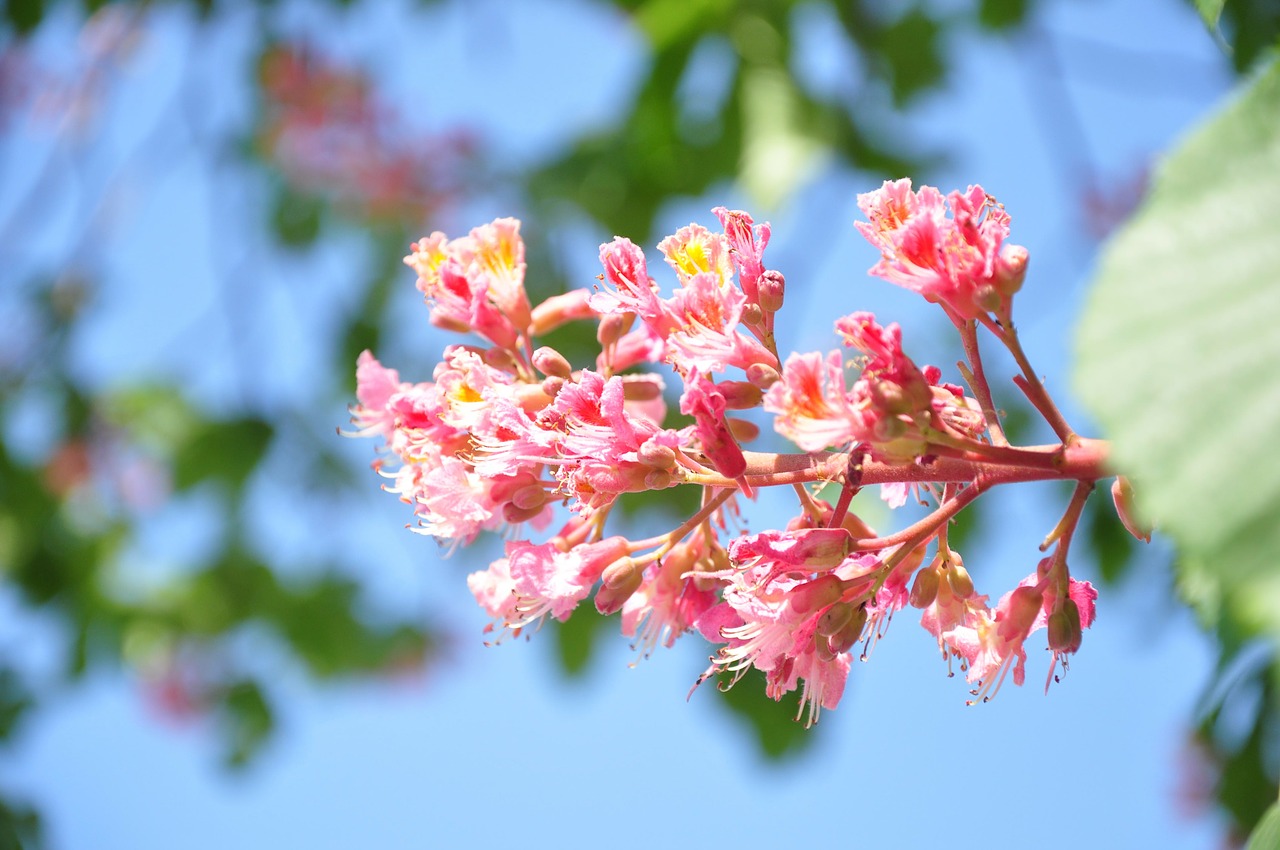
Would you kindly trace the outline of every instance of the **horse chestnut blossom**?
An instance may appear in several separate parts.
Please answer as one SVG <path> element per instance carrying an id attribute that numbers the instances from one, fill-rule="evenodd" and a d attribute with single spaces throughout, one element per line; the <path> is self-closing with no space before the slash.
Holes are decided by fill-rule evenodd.
<path id="1" fill-rule="evenodd" d="M 902 328 L 855 309 L 833 321 L 842 348 L 778 356 L 776 315 L 783 309 L 787 280 L 764 259 L 772 229 L 744 212 L 715 208 L 722 232 L 691 223 L 657 245 L 675 279 L 669 291 L 652 277 L 644 250 L 621 236 L 601 247 L 599 283 L 531 305 L 519 221 L 502 218 L 455 239 L 437 232 L 416 242 L 405 262 L 416 272 L 434 324 L 472 337 L 445 349 L 428 382 L 409 383 L 365 351 L 358 359 L 354 433 L 382 443 L 374 468 L 414 513 L 417 531 L 456 548 L 491 530 L 506 537 L 505 555 L 468 578 L 468 586 L 501 635 L 516 635 L 550 617 L 562 621 L 591 597 L 601 614 L 620 613 L 622 631 L 646 655 L 694 630 L 715 646 L 706 673 L 728 688 L 752 667 L 763 673 L 770 698 L 800 689 L 800 717 L 811 723 L 840 702 L 855 654 L 865 660 L 902 609 L 918 609 L 950 672 L 964 672 L 974 703 L 992 698 L 1008 677 L 1024 683 L 1028 644 L 1044 631 L 1051 657 L 1046 688 L 1068 664 L 1095 618 L 1096 590 L 1071 575 L 1067 555 L 1085 500 L 1106 472 L 1106 445 L 1073 432 L 1038 379 L 1013 329 L 1012 302 L 1026 274 L 1027 251 L 1008 242 L 1010 216 L 979 186 L 948 194 L 899 179 L 857 199 L 868 220 L 857 227 L 883 254 L 871 273 L 916 291 L 940 307 L 956 327 L 964 353 L 958 384 L 906 354 Z M 1041 480 L 1072 480 L 1077 485 L 1032 574 L 991 607 L 948 540 L 948 526 L 959 512 L 994 487 Z M 1020 371 L 1012 380 L 1056 433 L 1053 445 L 1015 446 L 1005 436 L 980 355 L 983 342 L 1006 347 Z M 699 507 L 668 531 L 641 540 L 609 527 L 614 507 L 630 494 L 696 487 Z M 877 534 L 850 508 L 855 493 L 875 483 L 893 508 L 913 499 L 932 508 L 926 516 L 893 533 Z M 786 487 L 796 495 L 795 515 L 748 534 L 742 511 L 765 487 Z M 576 363 L 544 342 L 548 333 L 569 322 L 593 322 L 601 349 L 592 363 Z M 780 453 L 753 450 L 761 428 L 743 413 L 772 414 L 772 425 L 798 449 Z"/>

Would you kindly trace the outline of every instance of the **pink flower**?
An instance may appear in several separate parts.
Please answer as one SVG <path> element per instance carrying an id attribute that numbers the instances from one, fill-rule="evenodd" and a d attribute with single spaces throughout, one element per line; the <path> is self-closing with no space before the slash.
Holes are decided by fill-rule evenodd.
<path id="1" fill-rule="evenodd" d="M 971 186 L 964 193 L 952 192 L 945 200 L 935 188 L 926 186 L 913 194 L 910 180 L 888 181 L 878 190 L 858 196 L 858 204 L 869 220 L 856 224 L 861 234 L 882 251 L 882 258 L 869 272 L 917 292 L 932 302 L 943 304 L 964 320 L 990 312 L 1002 297 L 1012 294 L 1013 266 L 1026 263 L 1021 250 L 1011 245 L 1008 258 L 1002 256 L 1003 243 L 1009 232 L 1009 215 L 979 186 Z"/>
<path id="2" fill-rule="evenodd" d="M 1069 606 L 1077 612 L 1068 634 L 1073 638 L 1069 645 L 1051 647 L 1053 658 L 1046 683 L 1046 690 L 1059 661 L 1067 667 L 1066 656 L 1074 652 L 1079 644 L 1079 630 L 1091 626 L 1095 615 L 1096 590 L 1089 583 L 1069 579 L 1067 599 L 1059 600 L 1053 583 L 1042 575 L 1049 559 L 1045 559 L 1040 569 L 1022 581 L 1016 589 L 1002 597 L 993 617 L 984 612 L 975 612 L 969 635 L 955 634 L 965 631 L 963 626 L 954 630 L 957 645 L 965 648 L 969 662 L 968 680 L 979 685 L 974 692 L 975 699 L 989 700 L 997 693 L 1006 675 L 1012 670 L 1014 683 L 1021 686 L 1025 680 L 1026 640 L 1030 634 L 1050 624 L 1053 639 L 1051 619 Z"/>
<path id="3" fill-rule="evenodd" d="M 705 637 L 715 643 L 724 643 L 703 679 L 719 671 L 732 672 L 735 681 L 751 666 L 766 674 L 766 693 L 776 701 L 804 680 L 799 716 L 808 713 L 806 726 L 816 722 L 822 708 L 834 709 L 842 696 L 851 661 L 848 652 L 830 652 L 826 636 L 818 633 L 825 614 L 842 600 L 840 580 L 828 575 L 822 589 L 800 594 L 807 583 L 785 578 L 766 579 L 766 566 L 734 572 L 723 595 L 724 601 L 707 611 L 696 624 Z"/>
<path id="4" fill-rule="evenodd" d="M 853 347 L 866 354 L 866 361 L 858 383 L 865 388 L 864 393 L 870 404 L 877 408 L 877 415 L 886 417 L 909 416 L 928 411 L 933 394 L 922 370 L 903 352 L 900 327 L 895 322 L 883 328 L 870 313 L 856 312 L 836 320 L 835 327 L 847 346 Z"/>
<path id="5" fill-rule="evenodd" d="M 766 222 L 756 227 L 751 216 L 743 211 L 730 211 L 723 207 L 716 207 L 712 211 L 722 223 L 730 249 L 730 256 L 739 273 L 740 285 L 749 302 L 758 303 L 757 283 L 764 270 L 763 255 L 771 234 L 770 224 Z"/>
<path id="6" fill-rule="evenodd" d="M 622 606 L 622 635 L 636 639 L 642 655 L 648 656 L 659 643 L 668 648 L 719 600 L 713 583 L 701 588 L 699 579 L 685 574 L 693 572 L 702 564 L 707 564 L 710 556 L 700 536 L 693 542 L 680 543 L 660 561 L 646 568 L 640 586 Z"/>
<path id="7" fill-rule="evenodd" d="M 729 285 L 732 279 L 732 266 L 729 254 L 729 242 L 723 234 L 714 234 L 699 224 L 689 224 L 661 241 L 658 245 L 667 262 L 675 271 L 682 285 L 687 285 L 690 280 L 700 274 L 711 273 L 720 285 Z"/>
<path id="8" fill-rule="evenodd" d="M 418 287 L 432 305 L 431 321 L 438 326 L 460 332 L 475 331 L 500 347 L 513 348 L 520 337 L 529 335 L 532 313 L 524 287 L 524 245 L 519 236 L 519 221 L 507 218 L 473 229 L 468 236 L 450 240 L 439 231 L 412 244 L 412 252 L 404 261 L 418 273 Z"/>
<path id="9" fill-rule="evenodd" d="M 824 360 L 819 353 L 792 354 L 784 364 L 781 379 L 772 385 L 764 397 L 763 404 L 765 410 L 777 414 L 774 425 L 777 432 L 790 439 L 804 451 L 816 452 L 835 446 L 847 445 L 863 437 L 861 417 L 854 408 L 845 387 L 842 357 L 838 351 L 832 351 Z"/>
<path id="10" fill-rule="evenodd" d="M 380 435 L 385 441 L 395 429 L 396 413 L 390 406 L 392 397 L 411 386 L 400 382 L 398 372 L 382 366 L 369 350 L 360 353 L 357 363 L 357 397 L 359 404 L 351 409 L 353 424 L 357 425 L 357 435 L 362 436 Z"/>
<path id="11" fill-rule="evenodd" d="M 666 359 L 683 372 L 722 372 L 732 365 L 745 370 L 757 362 L 776 368 L 777 359 L 758 341 L 737 332 L 748 297 L 740 289 L 729 284 L 716 273 L 703 271 L 690 276 L 667 303 L 669 312 L 675 325 L 666 338 L 667 350 Z"/>
<path id="12" fill-rule="evenodd" d="M 635 313 L 661 336 L 665 336 L 668 323 L 665 306 L 657 294 L 655 285 L 649 276 L 643 251 L 629 239 L 615 237 L 614 241 L 600 246 L 600 260 L 604 268 L 604 281 L 613 288 L 591 294 L 590 301 L 591 308 L 602 314 L 619 313 Z"/>
<path id="13" fill-rule="evenodd" d="M 513 613 L 504 613 L 508 628 L 519 629 L 536 622 L 548 614 L 563 622 L 587 595 L 606 567 L 627 554 L 627 541 L 621 537 L 612 537 L 595 543 L 581 544 L 565 549 L 555 540 L 539 545 L 533 545 L 526 541 L 507 543 L 507 561 L 516 600 Z"/>
<path id="14" fill-rule="evenodd" d="M 746 461 L 742 451 L 725 420 L 726 402 L 723 395 L 714 384 L 699 373 L 694 373 L 686 379 L 684 392 L 681 398 L 681 413 L 695 417 L 694 432 L 701 444 L 702 449 L 716 470 L 728 478 L 738 479 L 746 470 Z"/>

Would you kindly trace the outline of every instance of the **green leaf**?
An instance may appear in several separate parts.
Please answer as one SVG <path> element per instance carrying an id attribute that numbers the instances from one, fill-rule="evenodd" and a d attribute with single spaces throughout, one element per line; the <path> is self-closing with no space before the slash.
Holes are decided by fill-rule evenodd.
<path id="1" fill-rule="evenodd" d="M 878 40 L 878 46 L 889 65 L 888 75 L 894 103 L 899 106 L 906 105 L 914 97 L 940 84 L 945 77 L 946 67 L 941 44 L 942 26 L 921 9 L 913 9 L 882 31 Z"/>
<path id="2" fill-rule="evenodd" d="M 1224 45 L 1236 71 L 1242 73 L 1253 67 L 1256 60 L 1275 49 L 1280 32 L 1280 9 L 1274 0 L 1234 0 L 1229 4 L 1218 2 L 1223 18 L 1219 22 L 1214 34 L 1221 42 L 1224 32 L 1230 43 Z"/>
<path id="3" fill-rule="evenodd" d="M 325 204 L 322 199 L 314 195 L 300 192 L 286 186 L 281 188 L 276 197 L 272 212 L 271 223 L 273 231 L 283 245 L 295 248 L 303 248 L 312 244 L 318 237 L 321 227 Z"/>
<path id="4" fill-rule="evenodd" d="M 980 0 L 978 14 L 979 23 L 988 29 L 998 31 L 1012 28 L 1022 23 L 1028 12 L 1029 0 Z"/>
<path id="5" fill-rule="evenodd" d="M 1225 4 L 1225 0 L 1195 0 L 1195 5 L 1206 25 L 1211 31 L 1217 29 L 1218 24 L 1223 8 Z"/>
<path id="6" fill-rule="evenodd" d="M 1273 850 L 1280 847 L 1280 802 L 1271 805 L 1257 827 L 1250 836 L 1246 850 Z"/>
<path id="7" fill-rule="evenodd" d="M 1280 218 L 1280 65 L 1274 62 L 1217 115 L 1182 144 L 1160 169 L 1147 203 L 1106 249 L 1077 334 L 1076 390 L 1114 442 L 1114 466 L 1132 477 L 1140 508 L 1231 594 L 1253 579 L 1275 571 L 1280 557 L 1280 477 L 1267 474 L 1280 434 L 1280 248 L 1274 225 Z"/>
<path id="8" fill-rule="evenodd" d="M 7 665 L 0 667 L 0 741 L 8 741 L 13 735 L 20 721 L 34 704 L 34 700 L 29 688 L 15 669 Z"/>
<path id="9" fill-rule="evenodd" d="M 41 819 L 39 813 L 23 801 L 19 801 L 0 796 L 0 848 L 19 850 L 34 850 L 48 846 L 44 839 Z"/>
<path id="10" fill-rule="evenodd" d="M 558 655 L 563 671 L 571 677 L 577 677 L 586 672 L 593 652 L 597 635 L 607 620 L 597 612 L 593 604 L 588 602 L 579 606 L 566 621 L 556 623 L 555 633 Z"/>
<path id="11" fill-rule="evenodd" d="M 818 729 L 808 729 L 796 719 L 799 711 L 800 690 L 785 694 L 781 700 L 775 701 L 767 697 L 765 675 L 752 667 L 733 687 L 726 687 L 731 677 L 727 674 L 720 678 L 719 689 L 723 704 L 753 732 L 763 754 L 770 759 L 777 759 L 798 754 L 812 744 L 818 735 Z"/>
<path id="12" fill-rule="evenodd" d="M 242 487 L 263 456 L 271 440 L 274 428 L 267 422 L 253 417 L 225 422 L 206 422 L 175 455 L 173 465 L 173 484 L 178 490 L 186 489 L 207 480 L 215 480 L 237 490 Z"/>
<path id="13" fill-rule="evenodd" d="M 40 24 L 44 16 L 44 0 L 8 0 L 5 5 L 5 16 L 10 24 L 21 35 L 29 34 Z"/>
<path id="14" fill-rule="evenodd" d="M 274 714 L 260 686 L 255 681 L 245 679 L 231 685 L 222 697 L 220 720 L 226 734 L 227 749 L 225 760 L 229 767 L 244 767 L 258 752 L 269 737 L 275 726 Z"/>
<path id="15" fill-rule="evenodd" d="M 753 203 L 763 210 L 775 209 L 815 170 L 822 152 L 822 145 L 802 127 L 800 120 L 804 104 L 786 70 L 778 68 L 752 68 L 743 73 L 741 88 L 744 135 L 740 178 Z"/>
<path id="16" fill-rule="evenodd" d="M 647 0 L 635 11 L 634 22 L 647 36 L 654 51 L 662 51 L 674 43 L 694 41 L 706 30 L 710 28 L 710 22 L 723 16 L 732 6 L 732 0 Z"/>

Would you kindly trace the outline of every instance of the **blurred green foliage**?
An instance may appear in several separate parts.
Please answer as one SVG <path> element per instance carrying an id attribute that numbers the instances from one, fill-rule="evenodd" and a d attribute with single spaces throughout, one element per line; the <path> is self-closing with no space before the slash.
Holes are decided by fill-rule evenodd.
<path id="1" fill-rule="evenodd" d="M 1276 370 L 1280 250 L 1271 224 L 1280 213 L 1276 177 L 1280 170 L 1280 60 L 1271 59 L 1240 87 L 1234 98 L 1169 155 L 1156 177 L 1148 199 L 1105 251 L 1078 334 L 1077 390 L 1112 438 L 1115 462 L 1132 476 L 1139 507 L 1180 549 L 1174 571 L 1179 592 L 1217 639 L 1220 664 L 1206 694 L 1198 736 L 1218 765 L 1217 794 L 1243 835 L 1275 799 L 1280 747 L 1280 557 L 1280 483 L 1258 465 L 1280 428 Z M 1126 559 L 1109 541 L 1118 535 L 1095 522 L 1092 537 L 1099 545 L 1104 571 L 1119 574 Z M 1251 653 L 1262 658 L 1239 670 Z"/>

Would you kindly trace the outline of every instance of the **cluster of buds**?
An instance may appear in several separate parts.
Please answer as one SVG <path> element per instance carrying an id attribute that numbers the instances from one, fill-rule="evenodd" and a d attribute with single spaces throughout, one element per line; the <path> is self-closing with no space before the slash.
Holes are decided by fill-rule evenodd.
<path id="1" fill-rule="evenodd" d="M 504 556 L 468 578 L 469 588 L 503 635 L 518 634 L 549 616 L 563 621 L 590 596 L 602 614 L 621 612 L 622 631 L 645 653 L 694 629 L 718 647 L 702 680 L 719 673 L 726 688 L 751 667 L 763 672 L 773 699 L 801 687 L 800 715 L 810 721 L 839 702 L 854 653 L 865 659 L 899 609 L 915 606 L 947 663 L 966 674 L 974 701 L 990 699 L 1010 672 L 1022 684 L 1029 636 L 1045 628 L 1054 671 L 1068 662 L 1094 618 L 1095 589 L 1070 575 L 1066 556 L 1083 504 L 1104 472 L 1105 444 L 1075 435 L 1043 388 L 1018 342 L 1009 311 L 1026 271 L 1026 250 L 1006 243 L 1009 215 L 978 186 L 948 197 L 901 179 L 858 199 L 870 222 L 858 226 L 883 254 L 872 272 L 923 294 L 954 322 L 967 356 L 959 368 L 966 386 L 943 382 L 939 368 L 917 365 L 903 350 L 901 329 L 860 311 L 835 320 L 835 332 L 849 350 L 778 356 L 774 331 L 786 290 L 784 275 L 764 265 L 771 230 L 744 212 L 715 209 L 722 233 L 691 223 L 657 245 L 677 282 L 669 297 L 650 276 L 644 251 L 623 237 L 602 246 L 600 283 L 531 305 L 524 286 L 525 265 L 518 221 L 501 219 L 453 240 L 438 232 L 417 242 L 407 258 L 438 327 L 473 334 L 475 342 L 447 347 L 430 383 L 407 383 L 367 352 L 358 361 L 358 404 L 351 409 L 357 435 L 378 437 L 385 446 L 374 466 L 415 513 L 418 530 L 456 547 L 491 529 L 507 536 Z M 947 527 L 959 511 L 996 485 L 1050 479 L 1078 482 L 1062 519 L 1045 540 L 1037 569 L 992 607 L 948 542 Z M 979 354 L 979 335 L 988 333 L 1011 352 L 1022 372 L 1013 380 L 1060 437 L 1051 445 L 1013 447 L 1003 432 Z M 627 493 L 700 487 L 700 507 L 675 528 L 645 540 L 605 532 L 612 509 Z M 896 533 L 880 536 L 849 508 L 857 490 L 875 484 L 892 507 L 915 499 L 935 506 L 928 515 Z M 792 488 L 797 513 L 775 530 L 746 534 L 740 509 L 762 487 Z M 538 338 L 574 320 L 595 323 L 601 350 L 593 364 L 573 364 Z M 774 428 L 800 449 L 789 454 L 751 451 L 760 428 L 740 414 L 756 407 L 773 415 Z M 668 414 L 665 375 L 679 381 L 679 414 Z M 829 485 L 838 487 L 834 501 L 820 497 Z"/>

